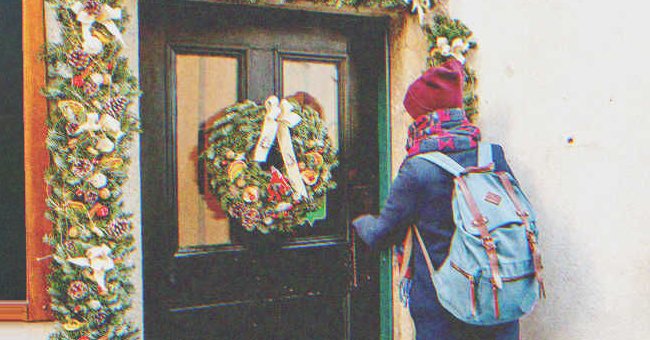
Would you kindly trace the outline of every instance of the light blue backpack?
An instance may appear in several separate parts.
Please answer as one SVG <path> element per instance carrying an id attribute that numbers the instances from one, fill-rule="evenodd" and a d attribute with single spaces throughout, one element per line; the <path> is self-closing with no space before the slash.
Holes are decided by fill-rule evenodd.
<path id="1" fill-rule="evenodd" d="M 449 157 L 439 152 L 423 154 L 418 156 L 439 166 L 455 176 L 452 200 L 453 215 L 456 228 L 451 244 L 449 255 L 438 271 L 434 269 L 423 241 L 417 229 L 412 228 L 424 255 L 441 305 L 459 319 L 467 323 L 478 325 L 491 325 L 513 321 L 530 312 L 541 296 L 545 295 L 541 271 L 541 258 L 537 245 L 538 230 L 535 224 L 536 219 L 531 205 L 511 175 L 505 172 L 493 172 L 492 145 L 480 143 L 478 166 L 464 168 Z"/>

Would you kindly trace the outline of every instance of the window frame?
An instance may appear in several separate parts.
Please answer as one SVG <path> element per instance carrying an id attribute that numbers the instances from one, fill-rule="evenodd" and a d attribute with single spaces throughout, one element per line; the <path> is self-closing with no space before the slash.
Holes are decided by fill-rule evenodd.
<path id="1" fill-rule="evenodd" d="M 43 241 L 43 236 L 51 231 L 51 222 L 44 216 L 47 209 L 45 201 L 47 196 L 47 187 L 44 182 L 45 172 L 49 165 L 49 159 L 45 144 L 47 130 L 45 122 L 47 114 L 48 102 L 40 92 L 45 85 L 46 75 L 45 63 L 39 56 L 45 41 L 45 23 L 44 2 L 40 0 L 22 0 L 23 87 L 24 151 L 25 188 L 26 271 L 26 299 L 16 301 L 0 300 L 0 321 L 48 321 L 53 319 L 50 309 L 50 299 L 47 290 L 47 274 L 49 270 L 49 255 L 51 251 Z"/>

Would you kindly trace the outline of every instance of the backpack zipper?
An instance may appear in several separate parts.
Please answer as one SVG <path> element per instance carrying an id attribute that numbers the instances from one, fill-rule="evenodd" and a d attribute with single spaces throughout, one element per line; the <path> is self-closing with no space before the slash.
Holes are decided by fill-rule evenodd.
<path id="1" fill-rule="evenodd" d="M 466 278 L 467 278 L 470 284 L 470 292 L 471 308 L 471 312 L 473 317 L 476 317 L 476 307 L 475 284 L 475 280 L 473 276 L 462 269 L 452 262 L 450 262 L 452 268 L 459 272 L 462 275 Z"/>

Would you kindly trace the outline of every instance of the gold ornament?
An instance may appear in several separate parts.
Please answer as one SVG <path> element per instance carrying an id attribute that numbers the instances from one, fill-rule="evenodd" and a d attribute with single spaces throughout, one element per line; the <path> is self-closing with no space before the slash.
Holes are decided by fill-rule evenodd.
<path id="1" fill-rule="evenodd" d="M 242 198 L 245 202 L 250 203 L 257 202 L 259 198 L 259 190 L 257 187 L 253 186 L 247 186 L 243 191 Z"/>
<path id="2" fill-rule="evenodd" d="M 72 226 L 68 231 L 68 236 L 71 238 L 75 238 L 79 237 L 80 233 L 79 228 Z"/>
<path id="3" fill-rule="evenodd" d="M 103 189 L 99 190 L 99 197 L 104 200 L 109 198 L 111 195 L 111 193 L 109 189 L 107 188 L 101 188 Z"/>
<path id="4" fill-rule="evenodd" d="M 75 319 L 70 319 L 70 320 L 62 324 L 62 327 L 67 331 L 75 331 L 83 327 L 84 325 L 85 324 Z"/>

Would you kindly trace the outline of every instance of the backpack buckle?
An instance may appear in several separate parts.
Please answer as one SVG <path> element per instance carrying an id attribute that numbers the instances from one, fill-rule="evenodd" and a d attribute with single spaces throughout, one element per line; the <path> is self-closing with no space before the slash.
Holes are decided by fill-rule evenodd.
<path id="1" fill-rule="evenodd" d="M 486 226 L 488 222 L 488 219 L 484 216 L 480 216 L 471 223 L 477 228 L 481 226 Z"/>
<path id="2" fill-rule="evenodd" d="M 494 241 L 494 240 L 491 236 L 487 236 L 487 237 L 482 238 L 482 243 L 484 247 L 487 251 L 494 251 L 496 248 Z"/>

